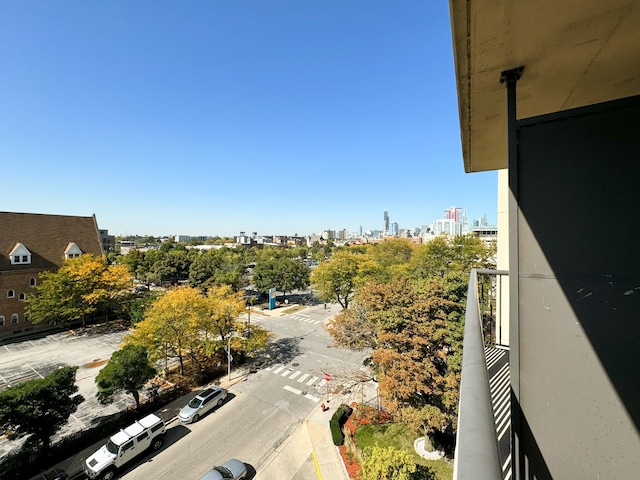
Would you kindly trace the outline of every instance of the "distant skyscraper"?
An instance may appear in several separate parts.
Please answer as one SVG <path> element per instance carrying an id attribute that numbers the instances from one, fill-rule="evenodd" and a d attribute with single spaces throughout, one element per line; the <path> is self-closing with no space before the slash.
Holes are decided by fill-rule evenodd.
<path id="1" fill-rule="evenodd" d="M 389 216 L 387 211 L 385 209 L 383 217 L 383 226 L 382 231 L 383 235 L 385 235 L 389 233 Z"/>

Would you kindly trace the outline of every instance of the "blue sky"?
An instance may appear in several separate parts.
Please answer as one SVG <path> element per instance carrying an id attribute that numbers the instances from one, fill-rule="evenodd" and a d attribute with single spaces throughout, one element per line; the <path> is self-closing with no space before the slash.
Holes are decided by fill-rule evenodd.
<path id="1" fill-rule="evenodd" d="M 417 0 L 345 0 L 113 1 L 26 1 L 0 3 L 0 164 L 3 174 L 0 211 L 96 216 L 100 227 L 116 235 L 236 235 L 241 231 L 263 234 L 308 234 L 329 229 L 381 229 L 384 209 L 401 228 L 411 228 L 434 221 L 449 206 L 463 207 L 471 220 L 486 214 L 490 223 L 496 223 L 496 172 L 465 174 L 462 162 L 448 2 Z"/>

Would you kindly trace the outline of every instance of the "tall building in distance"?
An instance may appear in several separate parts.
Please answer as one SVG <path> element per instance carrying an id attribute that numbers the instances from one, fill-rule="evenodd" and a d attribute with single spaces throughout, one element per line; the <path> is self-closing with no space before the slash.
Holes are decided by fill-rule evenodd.
<path id="1" fill-rule="evenodd" d="M 443 218 L 435 221 L 433 227 L 433 234 L 438 235 L 446 234 L 449 235 L 463 235 L 469 233 L 467 218 L 466 213 L 462 208 L 453 206 L 445 210 L 444 209 Z"/>
<path id="2" fill-rule="evenodd" d="M 382 232 L 383 236 L 388 235 L 389 231 L 389 218 L 388 211 L 385 210 L 383 216 L 383 225 Z"/>

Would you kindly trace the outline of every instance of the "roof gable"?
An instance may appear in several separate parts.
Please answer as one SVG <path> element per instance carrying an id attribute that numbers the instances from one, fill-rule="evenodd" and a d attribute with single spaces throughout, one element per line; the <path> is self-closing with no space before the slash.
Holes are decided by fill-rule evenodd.
<path id="1" fill-rule="evenodd" d="M 17 243 L 14 247 L 9 253 L 9 256 L 13 256 L 18 255 L 22 256 L 23 255 L 31 255 L 31 252 L 21 243 Z"/>

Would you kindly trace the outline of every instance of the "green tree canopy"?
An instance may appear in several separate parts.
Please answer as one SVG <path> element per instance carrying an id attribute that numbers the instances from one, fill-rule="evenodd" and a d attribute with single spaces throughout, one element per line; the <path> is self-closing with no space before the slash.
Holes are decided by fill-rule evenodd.
<path id="1" fill-rule="evenodd" d="M 137 345 L 125 345 L 123 348 L 113 353 L 111 358 L 98 374 L 95 380 L 98 390 L 97 397 L 101 403 L 109 403 L 117 392 L 123 391 L 132 395 L 136 402 L 136 408 L 139 408 L 140 404 L 139 392 L 148 381 L 155 376 L 156 370 L 149 361 L 146 347 Z"/>
<path id="2" fill-rule="evenodd" d="M 302 262 L 289 256 L 286 252 L 280 252 L 276 250 L 262 255 L 258 261 L 254 269 L 252 282 L 260 292 L 267 293 L 271 287 L 282 292 L 286 297 L 286 293 L 298 289 L 305 289 L 309 284 L 309 278 L 310 272 L 308 267 Z"/>
<path id="3" fill-rule="evenodd" d="M 229 285 L 234 291 L 238 291 L 243 287 L 246 282 L 245 277 L 245 261 L 243 252 L 227 248 L 212 249 L 197 256 L 191 264 L 190 268 L 189 277 L 190 285 L 205 288 L 214 285 Z"/>
<path id="4" fill-rule="evenodd" d="M 151 272 L 154 278 L 158 278 L 162 281 L 168 281 L 177 284 L 179 280 L 186 280 L 189 276 L 189 269 L 191 265 L 191 259 L 185 249 L 173 248 L 167 252 L 157 261 L 153 265 Z"/>
<path id="5" fill-rule="evenodd" d="M 320 300 L 331 302 L 338 302 L 344 309 L 348 308 L 358 285 L 363 283 L 367 277 L 367 273 L 374 269 L 373 262 L 369 261 L 364 255 L 347 250 L 336 250 L 331 258 L 319 264 L 311 273 L 311 285 L 318 293 Z"/>
<path id="6" fill-rule="evenodd" d="M 48 451 L 50 444 L 50 437 L 56 433 L 67 421 L 69 417 L 85 399 L 77 393 L 78 388 L 75 384 L 77 366 L 59 368 L 44 378 L 32 380 L 10 387 L 0 393 L 0 429 L 12 439 L 27 435 L 33 435 L 42 446 L 44 450 Z"/>

